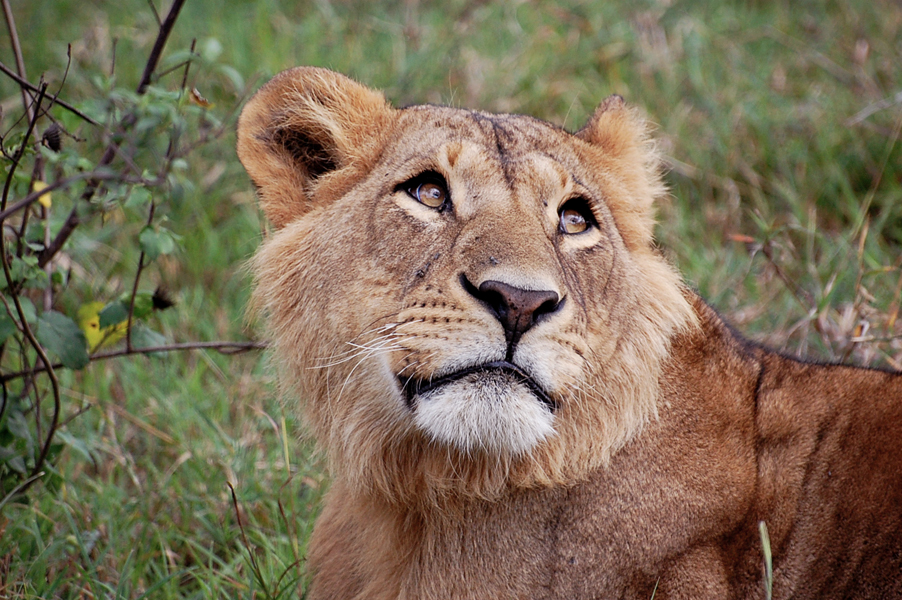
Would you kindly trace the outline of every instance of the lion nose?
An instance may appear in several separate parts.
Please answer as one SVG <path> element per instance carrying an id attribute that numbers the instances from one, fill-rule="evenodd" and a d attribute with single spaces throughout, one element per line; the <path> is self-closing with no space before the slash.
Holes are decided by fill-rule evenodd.
<path id="1" fill-rule="evenodd" d="M 484 281 L 477 288 L 464 279 L 465 286 L 471 295 L 485 303 L 504 328 L 507 343 L 511 351 L 518 342 L 521 336 L 533 326 L 541 316 L 557 311 L 561 304 L 558 293 L 547 290 L 529 290 L 518 288 L 502 282 L 491 280 Z"/>

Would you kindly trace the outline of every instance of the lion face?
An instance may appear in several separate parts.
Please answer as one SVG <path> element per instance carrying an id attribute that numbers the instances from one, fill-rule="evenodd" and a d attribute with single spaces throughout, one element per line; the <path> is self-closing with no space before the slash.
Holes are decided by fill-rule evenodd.
<path id="1" fill-rule="evenodd" d="M 523 455 L 553 434 L 559 407 L 578 391 L 592 350 L 588 344 L 588 323 L 593 320 L 610 321 L 607 315 L 591 315 L 581 290 L 610 284 L 616 252 L 609 240 L 616 233 L 610 213 L 602 207 L 596 218 L 584 173 L 572 173 L 579 160 L 565 147 L 552 153 L 536 150 L 535 139 L 557 134 L 550 126 L 522 117 L 493 117 L 449 109 L 428 108 L 407 110 L 399 117 L 397 146 L 407 150 L 384 159 L 373 171 L 389 183 L 366 218 L 398 236 L 377 253 L 395 258 L 389 269 L 394 291 L 382 308 L 395 347 L 386 359 L 413 423 L 430 441 L 466 452 Z M 402 254 L 392 250 L 399 240 L 409 240 Z M 588 261 L 599 266 L 595 271 L 579 268 Z M 424 132 L 422 111 L 433 125 Z M 594 351 L 610 353 L 611 348 L 599 348 Z"/>
<path id="2" fill-rule="evenodd" d="M 267 317 L 287 396 L 300 397 L 313 432 L 329 453 L 333 470 L 395 498 L 444 491 L 490 496 L 504 488 L 575 480 L 602 464 L 656 414 L 659 372 L 673 334 L 694 320 L 677 277 L 651 246 L 652 202 L 663 192 L 642 122 L 616 98 L 604 102 L 583 130 L 574 135 L 536 119 L 423 105 L 395 111 L 376 93 L 330 71 L 295 68 L 267 84 L 246 107 L 239 126 L 239 154 L 259 190 L 262 207 L 276 228 L 255 258 L 255 302 Z"/>

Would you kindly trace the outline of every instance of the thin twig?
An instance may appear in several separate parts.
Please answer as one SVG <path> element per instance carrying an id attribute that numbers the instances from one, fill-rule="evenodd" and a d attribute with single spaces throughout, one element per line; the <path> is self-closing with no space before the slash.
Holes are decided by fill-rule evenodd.
<path id="1" fill-rule="evenodd" d="M 134 310 L 136 299 L 137 291 L 142 273 L 145 266 L 145 253 L 142 249 L 139 256 L 139 261 L 134 280 L 128 308 L 128 312 L 126 330 L 126 349 L 130 351 L 133 350 L 132 341 L 132 335 L 134 315 Z M 151 205 L 155 206 L 152 200 Z"/>
<path id="2" fill-rule="evenodd" d="M 61 407 L 60 386 L 54 368 L 41 344 L 37 339 L 26 318 L 19 295 L 16 291 L 16 283 L 11 274 L 9 262 L 6 251 L 0 248 L 0 261 L 10 295 L 13 301 L 22 331 L 38 357 L 39 361 L 32 370 L 25 372 L 25 376 L 31 377 L 35 372 L 42 371 L 46 373 L 50 381 L 54 403 L 54 407 L 46 438 L 31 473 L 33 477 L 40 472 L 49 453 L 51 443 L 58 424 Z M 39 110 L 45 96 L 47 85 L 43 84 L 41 88 L 35 105 L 36 109 L 33 113 L 33 118 L 29 120 L 27 132 L 16 155 L 17 159 L 10 170 L 12 172 L 27 145 L 33 131 Z M 3 204 L 5 207 L 8 189 L 8 185 L 4 192 Z M 21 490 L 27 489 L 37 479 L 31 479 L 26 487 Z M 36 410 L 36 419 L 40 419 L 40 411 Z M 36 386 L 34 394 L 40 394 Z"/>
<path id="3" fill-rule="evenodd" d="M 852 126 L 857 125 L 879 111 L 884 110 L 898 104 L 902 104 L 902 90 L 893 95 L 871 104 L 861 110 L 850 118 L 845 123 L 846 126 Z"/>
<path id="4" fill-rule="evenodd" d="M 57 189 L 67 187 L 76 182 L 88 179 L 103 181 L 114 180 L 126 183 L 148 183 L 144 178 L 129 178 L 117 173 L 106 171 L 90 171 L 81 173 L 62 179 L 56 181 L 39 191 L 34 191 L 30 193 L 22 199 L 14 203 L 0 212 L 0 222 L 19 211 L 34 203 L 41 197 Z"/>
<path id="5" fill-rule="evenodd" d="M 242 353 L 254 350 L 265 349 L 270 345 L 266 342 L 254 341 L 245 342 L 225 341 L 211 341 L 207 342 L 197 342 L 179 343 L 150 347 L 134 348 L 130 351 L 122 350 L 96 354 L 91 356 L 91 360 L 100 360 L 138 354 L 150 354 L 177 351 L 204 349 L 214 350 L 222 354 L 230 355 Z"/>
<path id="6" fill-rule="evenodd" d="M 810 59 L 819 66 L 843 84 L 851 86 L 855 83 L 855 77 L 850 72 L 822 53 L 813 49 L 802 42 L 796 39 L 773 26 L 769 25 L 766 28 L 766 34 L 772 39 L 793 50 L 797 53 Z"/>
<path id="7" fill-rule="evenodd" d="M 158 63 L 164 47 L 173 28 L 176 20 L 185 0 L 174 0 L 174 1 L 164 21 L 161 23 L 158 35 L 153 46 L 137 89 L 137 93 L 141 95 L 145 92 L 151 81 L 154 72 Z"/>
<path id="8" fill-rule="evenodd" d="M 134 310 L 137 292 L 140 280 L 145 264 L 145 253 L 142 249 L 139 256 L 139 259 L 129 303 L 126 330 L 126 349 L 130 351 L 133 349 L 132 342 L 132 331 Z M 152 225 L 154 214 L 155 214 L 156 204 L 155 200 L 151 199 L 149 212 L 147 222 L 147 226 Z"/>
<path id="9" fill-rule="evenodd" d="M 27 89 L 33 92 L 38 92 L 39 88 L 25 79 L 19 76 L 0 61 L 0 71 L 15 81 L 19 86 Z M 54 98 L 54 103 L 59 105 L 92 125 L 100 127 L 102 125 L 83 113 L 70 104 L 58 98 Z"/>
<path id="10" fill-rule="evenodd" d="M 9 169 L 0 201 L 0 211 L 5 210 L 14 174 L 24 153 L 36 123 L 36 118 L 30 118 L 28 124 L 25 135 L 15 154 L 12 159 L 12 164 Z M 40 106 L 45 96 L 47 84 L 43 83 L 39 91 L 39 95 L 37 101 L 37 106 Z M 2 226 L 2 221 L 0 221 L 0 226 Z"/>
<path id="11" fill-rule="evenodd" d="M 167 75 L 181 69 L 192 62 L 190 58 L 175 64 L 166 70 L 160 71 L 157 75 L 157 80 L 161 79 Z"/>
<path id="12" fill-rule="evenodd" d="M 787 274 L 783 270 L 773 254 L 770 241 L 763 243 L 761 250 L 762 253 L 773 268 L 776 275 L 792 293 L 801 306 L 810 311 L 816 307 L 816 302 L 812 295 L 799 285 Z"/>
<path id="13" fill-rule="evenodd" d="M 115 76 L 116 62 L 116 57 L 118 41 L 118 37 L 114 37 L 112 40 L 111 49 L 111 53 L 110 76 L 111 78 Z"/>
<path id="14" fill-rule="evenodd" d="M 71 44 L 67 44 L 67 63 L 58 88 L 45 109 L 43 110 L 43 114 L 55 122 L 56 122 L 49 113 L 52 108 L 57 102 L 59 96 L 68 78 L 69 71 L 71 67 L 72 58 L 71 53 Z"/>
<path id="15" fill-rule="evenodd" d="M 10 6 L 8 0 L 2 0 L 2 5 L 6 22 L 11 39 L 11 43 L 16 63 L 18 74 L 22 79 L 27 79 L 24 61 L 12 11 Z M 20 86 L 20 90 L 26 115 L 29 120 L 33 119 L 34 114 L 31 107 L 31 99 L 25 89 Z"/>
<path id="16" fill-rule="evenodd" d="M 185 69 L 182 80 L 180 90 L 183 94 L 187 84 L 188 75 L 192 60 L 195 55 L 196 42 L 196 38 L 193 38 L 192 41 L 189 52 L 190 52 L 189 56 L 192 57 L 185 61 Z"/>
<path id="17" fill-rule="evenodd" d="M 262 589 L 265 597 L 272 597 L 269 588 L 266 584 L 256 559 L 256 554 L 253 549 L 248 540 L 242 520 L 236 492 L 231 482 L 227 482 L 227 485 L 230 490 L 237 521 L 246 550 L 248 553 L 252 571 L 255 578 Z"/>
<path id="18" fill-rule="evenodd" d="M 162 25 L 158 10 L 153 2 L 153 0 L 148 0 L 148 3 L 154 16 L 157 23 L 158 27 Z"/>
<path id="19" fill-rule="evenodd" d="M 102 360 L 135 355 L 144 355 L 191 350 L 213 350 L 225 355 L 233 355 L 268 348 L 268 343 L 256 341 L 246 342 L 220 341 L 211 341 L 209 342 L 196 342 L 180 343 L 156 346 L 118 350 L 94 354 L 90 356 L 90 361 Z M 36 373 L 44 372 L 47 367 L 37 366 L 32 369 L 10 373 L 0 376 L 0 384 L 24 377 Z M 62 363 L 53 364 L 53 368 L 62 368 Z"/>
<path id="20" fill-rule="evenodd" d="M 290 484 L 294 477 L 290 472 L 290 466 L 286 465 L 289 473 L 288 478 L 281 486 L 277 497 L 279 512 L 287 531 L 290 532 L 292 539 L 291 549 L 295 561 L 284 570 L 277 583 L 277 588 L 281 583 L 281 581 L 292 568 L 296 569 L 296 580 L 300 580 L 302 576 L 299 568 L 303 561 L 299 556 L 298 552 L 297 541 L 298 536 L 297 529 L 297 521 L 293 519 L 289 519 L 287 515 L 282 501 L 285 488 Z M 278 432 L 284 441 L 286 433 L 283 429 Z M 282 421 L 283 427 L 285 422 L 283 417 Z"/>
<path id="21" fill-rule="evenodd" d="M 6 504 L 17 495 L 23 493 L 34 483 L 45 475 L 44 471 L 37 473 L 30 476 L 13 488 L 0 502 L 0 512 Z"/>

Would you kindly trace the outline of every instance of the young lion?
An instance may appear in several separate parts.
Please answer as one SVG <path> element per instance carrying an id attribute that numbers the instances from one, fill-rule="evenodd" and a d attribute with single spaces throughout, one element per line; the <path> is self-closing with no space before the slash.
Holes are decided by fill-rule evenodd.
<path id="1" fill-rule="evenodd" d="M 652 246 L 653 203 L 665 192 L 644 122 L 616 96 L 606 100 L 575 135 L 530 117 L 427 106 L 392 109 L 380 94 L 326 69 L 300 68 L 281 73 L 256 94 L 240 116 L 238 150 L 274 230 L 255 257 L 255 306 L 266 315 L 286 395 L 301 398 L 308 425 L 328 456 L 333 483 L 309 547 L 312 599 L 686 599 L 765 598 L 759 522 L 766 523 L 773 553 L 773 598 L 902 598 L 902 374 L 798 362 L 739 338 L 680 278 Z"/>

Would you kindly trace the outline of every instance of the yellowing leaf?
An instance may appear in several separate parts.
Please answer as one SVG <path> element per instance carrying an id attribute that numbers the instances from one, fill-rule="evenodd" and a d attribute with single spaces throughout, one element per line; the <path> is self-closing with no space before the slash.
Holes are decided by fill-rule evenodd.
<path id="1" fill-rule="evenodd" d="M 100 314 L 106 304 L 102 302 L 90 302 L 82 305 L 77 312 L 78 324 L 84 334 L 88 344 L 89 351 L 94 352 L 100 349 L 114 345 L 125 337 L 127 328 L 127 320 L 102 328 L 100 326 Z"/>
<path id="2" fill-rule="evenodd" d="M 50 208 L 52 203 L 51 194 L 50 192 L 47 192 L 38 197 L 37 202 L 46 208 Z M 33 184 L 32 187 L 33 192 L 40 192 L 48 187 L 46 183 L 37 179 Z"/>
<path id="3" fill-rule="evenodd" d="M 191 88 L 189 98 L 191 102 L 203 108 L 209 108 L 213 106 L 213 104 L 201 95 L 197 88 Z"/>

